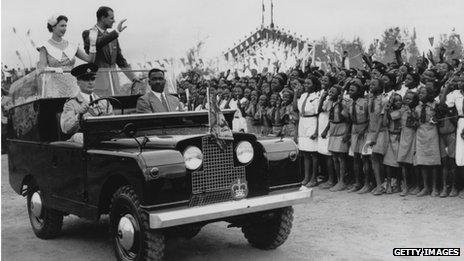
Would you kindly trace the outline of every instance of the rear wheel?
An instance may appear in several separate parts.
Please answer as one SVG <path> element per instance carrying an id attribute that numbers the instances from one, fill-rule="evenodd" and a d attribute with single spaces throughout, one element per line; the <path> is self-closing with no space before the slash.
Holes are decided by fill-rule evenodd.
<path id="1" fill-rule="evenodd" d="M 113 195 L 110 208 L 110 231 L 117 260 L 131 261 L 134 260 L 162 260 L 164 255 L 165 241 L 164 235 L 160 232 L 149 229 L 148 214 L 140 208 L 140 202 L 135 192 L 131 186 L 125 186 L 118 189 Z"/>
<path id="2" fill-rule="evenodd" d="M 63 222 L 63 213 L 59 211 L 46 207 L 44 204 L 42 193 L 39 188 L 39 187 L 35 185 L 31 185 L 28 189 L 27 198 L 27 205 L 28 213 L 31 225 L 34 232 L 36 236 L 42 239 L 47 239 L 54 238 L 60 234 L 62 226 Z"/>
<path id="3" fill-rule="evenodd" d="M 285 207 L 287 208 L 278 209 L 255 214 L 251 215 L 249 220 L 242 227 L 242 231 L 250 244 L 254 247 L 266 250 L 275 249 L 284 243 L 288 237 L 291 231 L 293 219 L 293 207 Z"/>

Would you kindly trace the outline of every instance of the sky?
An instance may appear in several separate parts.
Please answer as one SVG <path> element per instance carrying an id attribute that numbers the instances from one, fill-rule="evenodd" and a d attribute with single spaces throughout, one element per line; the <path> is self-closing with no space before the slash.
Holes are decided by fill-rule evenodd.
<path id="1" fill-rule="evenodd" d="M 262 0 L 128 0 L 101 1 L 97 0 L 1 0 L 1 62 L 14 67 L 20 64 L 15 53 L 18 49 L 26 65 L 38 62 L 38 53 L 32 46 L 26 32 L 30 29 L 30 38 L 37 43 L 43 42 L 52 37 L 46 27 L 47 18 L 54 14 L 65 14 L 69 19 L 65 39 L 82 44 L 81 32 L 93 26 L 96 22 L 96 10 L 103 5 L 113 7 L 117 21 L 127 17 L 127 29 L 120 35 L 119 40 L 123 54 L 130 64 L 173 57 L 177 58 L 184 57 L 187 50 L 200 41 L 205 41 L 203 56 L 209 58 L 218 56 L 261 26 Z M 415 26 L 418 36 L 418 44 L 420 51 L 426 51 L 430 48 L 428 37 L 433 36 L 437 39 L 441 33 L 450 33 L 453 27 L 458 34 L 464 35 L 464 1 L 459 0 L 320 0 L 274 0 L 274 23 L 278 26 L 302 36 L 312 41 L 326 37 L 330 40 L 342 38 L 350 40 L 357 36 L 363 40 L 366 46 L 376 38 L 380 38 L 384 30 L 389 27 L 398 26 L 412 30 Z M 266 25 L 269 24 L 270 0 L 263 0 L 265 7 Z M 17 33 L 13 33 L 14 26 Z"/>

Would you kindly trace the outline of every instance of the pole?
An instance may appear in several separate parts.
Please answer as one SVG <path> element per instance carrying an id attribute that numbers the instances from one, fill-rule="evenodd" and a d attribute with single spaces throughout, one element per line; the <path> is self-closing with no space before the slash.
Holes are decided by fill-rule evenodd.
<path id="1" fill-rule="evenodd" d="M 265 0 L 262 0 L 262 21 L 261 28 L 265 27 L 264 26 L 264 15 L 265 9 L 264 2 L 263 1 Z"/>
<path id="2" fill-rule="evenodd" d="M 273 15 L 273 1 L 271 0 L 271 23 L 270 27 L 273 28 L 274 28 Z"/>
<path id="3" fill-rule="evenodd" d="M 210 88 L 211 87 L 207 86 L 207 93 L 208 109 L 208 132 L 209 134 L 213 133 L 211 131 L 211 121 L 212 107 L 210 93 Z"/>

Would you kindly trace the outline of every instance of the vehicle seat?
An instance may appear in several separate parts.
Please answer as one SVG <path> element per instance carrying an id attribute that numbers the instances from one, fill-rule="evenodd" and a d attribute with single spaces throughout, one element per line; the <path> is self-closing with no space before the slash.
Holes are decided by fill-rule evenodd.
<path id="1" fill-rule="evenodd" d="M 124 111 L 124 115 L 133 114 L 137 113 L 136 112 L 136 108 L 125 108 Z M 121 109 L 113 109 L 114 116 L 115 115 L 121 115 Z"/>

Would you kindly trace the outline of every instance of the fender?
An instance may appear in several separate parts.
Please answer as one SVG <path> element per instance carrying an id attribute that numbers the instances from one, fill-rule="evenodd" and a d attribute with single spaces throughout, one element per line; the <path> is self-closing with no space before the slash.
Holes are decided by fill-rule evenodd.
<path id="1" fill-rule="evenodd" d="M 272 190 L 281 188 L 287 186 L 299 186 L 303 178 L 303 174 L 300 170 L 300 161 L 298 155 L 298 147 L 292 139 L 288 138 L 276 138 L 274 139 L 263 139 L 256 141 L 261 145 L 264 152 L 264 157 L 267 162 L 267 167 L 269 175 L 270 184 L 269 189 Z"/>
<path id="2" fill-rule="evenodd" d="M 159 178 L 165 178 L 169 179 L 182 177 L 186 175 L 186 169 L 184 160 L 182 155 L 179 151 L 175 150 L 155 150 L 151 151 L 145 151 L 139 154 L 138 156 L 143 163 L 143 166 L 146 180 L 148 181 Z"/>

